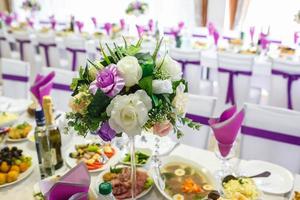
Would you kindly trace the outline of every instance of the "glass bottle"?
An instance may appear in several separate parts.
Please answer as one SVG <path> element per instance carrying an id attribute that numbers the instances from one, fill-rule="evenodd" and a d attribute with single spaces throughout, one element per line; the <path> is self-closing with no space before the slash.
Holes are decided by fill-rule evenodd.
<path id="1" fill-rule="evenodd" d="M 53 113 L 53 107 L 52 98 L 49 96 L 44 96 L 43 99 L 43 107 L 45 115 L 46 123 L 46 133 L 49 138 L 49 141 L 51 149 L 53 164 L 54 165 L 56 170 L 62 167 L 63 165 L 63 161 L 61 149 L 62 144 L 61 141 L 61 135 L 59 130 L 56 124 L 55 123 Z"/>
<path id="2" fill-rule="evenodd" d="M 34 134 L 36 149 L 38 160 L 41 178 L 42 179 L 54 175 L 55 172 L 54 167 L 52 163 L 51 149 L 50 147 L 49 140 L 46 134 L 45 119 L 43 111 L 40 107 L 35 112 L 36 127 L 35 130 Z"/>
<path id="3" fill-rule="evenodd" d="M 111 183 L 107 182 L 104 182 L 100 184 L 99 187 L 99 197 L 96 199 L 101 200 L 116 200 L 113 194 L 112 193 L 112 187 Z"/>

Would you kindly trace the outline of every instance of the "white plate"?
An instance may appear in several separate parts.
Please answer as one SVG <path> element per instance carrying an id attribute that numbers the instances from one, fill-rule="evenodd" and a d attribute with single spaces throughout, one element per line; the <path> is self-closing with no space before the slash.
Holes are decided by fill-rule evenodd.
<path id="1" fill-rule="evenodd" d="M 249 176 L 258 174 L 265 171 L 270 171 L 271 173 L 270 177 L 264 178 L 255 178 L 254 180 L 257 186 L 261 191 L 272 194 L 283 194 L 288 192 L 292 190 L 293 186 L 293 178 L 294 180 L 292 173 L 286 169 L 280 166 L 267 162 L 256 160 L 252 160 L 241 164 L 240 168 L 241 174 L 242 175 Z"/>
<path id="2" fill-rule="evenodd" d="M 1 96 L 3 97 L 0 97 L 0 112 L 7 112 L 16 113 L 20 114 L 26 111 L 28 107 L 32 102 L 31 100 L 21 99 L 16 99 L 5 97 Z"/>
<path id="3" fill-rule="evenodd" d="M 186 164 L 200 171 L 205 177 L 209 184 L 210 183 L 214 188 L 218 188 L 217 187 L 215 180 L 213 176 L 209 171 L 209 170 L 195 162 L 179 156 L 171 155 L 173 156 L 168 156 L 161 159 L 162 163 L 161 168 L 170 163 L 174 163 L 178 162 Z M 154 179 L 155 185 L 156 183 L 157 188 L 164 197 L 169 200 L 173 200 L 173 198 L 171 197 L 159 186 L 158 181 Z M 153 170 L 152 173 L 154 173 Z M 154 175 L 153 177 L 155 177 Z"/>
<path id="4" fill-rule="evenodd" d="M 93 188 L 94 195 L 95 193 L 97 197 L 99 195 L 98 191 L 98 187 L 100 183 L 104 182 L 102 177 L 103 177 L 104 174 L 110 171 L 109 169 L 106 170 L 100 173 L 95 182 L 92 183 L 94 184 L 92 188 Z M 153 185 L 152 186 L 140 193 L 135 199 L 137 199 L 141 198 L 147 194 L 152 189 Z M 148 175 L 148 176 L 152 178 L 152 177 L 149 172 L 142 168 L 137 168 L 138 170 L 146 172 Z M 127 198 L 129 199 L 123 199 L 126 200 L 131 200 L 131 198 Z M 120 166 L 117 167 L 125 167 L 125 166 Z M 127 167 L 128 167 L 127 165 L 126 168 Z"/>
<path id="5" fill-rule="evenodd" d="M 136 164 L 136 166 L 140 167 L 144 166 L 149 163 L 149 162 L 151 159 L 152 154 L 152 150 L 148 148 L 136 148 L 136 152 L 138 152 L 138 151 L 145 154 L 149 156 L 149 157 L 147 161 L 145 164 Z M 120 162 L 125 165 L 130 165 L 130 162 L 123 162 L 124 158 L 125 158 L 125 154 L 123 155 L 121 155 L 120 158 Z M 128 153 L 127 151 L 126 154 Z"/>
<path id="6" fill-rule="evenodd" d="M 111 147 L 114 148 L 115 152 L 115 153 L 109 160 L 109 161 L 100 168 L 95 170 L 89 170 L 89 172 L 97 172 L 102 171 L 108 169 L 111 165 L 115 165 L 119 160 L 119 151 L 117 147 L 113 146 Z M 69 148 L 66 152 L 67 152 L 65 160 L 68 166 L 72 168 L 76 166 L 77 164 L 77 159 L 72 158 L 68 155 L 72 152 L 75 152 L 75 145 L 73 145 L 73 146 Z M 81 144 L 83 144 L 82 142 Z"/>
<path id="7" fill-rule="evenodd" d="M 28 133 L 27 137 L 18 139 L 12 139 L 8 137 L 7 136 L 7 140 L 5 141 L 14 143 L 17 142 L 21 142 L 25 141 L 30 140 L 30 137 L 33 136 L 34 138 L 34 130 L 32 130 Z M 33 141 L 34 143 L 34 140 Z"/>
<path id="8" fill-rule="evenodd" d="M 17 183 L 23 180 L 24 179 L 25 179 L 33 172 L 34 166 L 33 162 L 32 161 L 31 165 L 25 172 L 21 173 L 20 174 L 17 180 L 13 182 L 4 184 L 2 185 L 0 185 L 0 188 L 12 185 Z"/>

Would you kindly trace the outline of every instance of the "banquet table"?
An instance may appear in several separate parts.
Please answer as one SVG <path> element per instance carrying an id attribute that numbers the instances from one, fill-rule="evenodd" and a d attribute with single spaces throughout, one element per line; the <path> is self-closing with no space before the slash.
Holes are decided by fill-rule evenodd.
<path id="1" fill-rule="evenodd" d="M 37 165 L 37 159 L 35 147 L 34 143 L 27 141 L 22 142 L 14 143 L 7 143 L 11 146 L 13 145 L 24 150 L 24 152 L 32 156 L 33 162 L 35 164 L 33 172 L 30 176 L 16 184 L 6 187 L 0 188 L 0 200 L 8 199 L 15 200 L 24 199 L 29 200 L 34 199 L 33 194 L 33 188 L 36 183 L 40 181 L 39 169 Z M 189 146 L 183 144 L 180 144 L 169 154 L 184 157 L 189 154 L 189 159 L 208 169 L 212 174 L 220 168 L 220 163 L 214 153 L 210 151 Z M 165 199 L 160 193 L 156 187 L 154 186 L 149 194 L 148 194 L 140 199 L 145 200 L 155 200 L 153 199 L 161 200 Z M 63 147 L 64 156 L 68 156 L 66 149 L 78 142 L 84 140 L 84 138 L 79 136 L 73 135 L 71 140 L 68 144 Z M 264 194 L 263 199 L 266 200 L 281 200 L 288 199 L 287 197 L 268 194 Z M 35 119 L 29 117 L 28 114 L 24 114 L 20 117 L 19 121 L 23 121 L 25 120 L 33 124 Z M 294 186 L 298 191 L 300 188 L 300 175 L 296 174 L 294 175 L 295 179 Z M 90 186 L 94 186 L 93 183 L 96 182 L 99 173 L 91 173 L 92 182 Z M 55 173 L 61 174 L 70 168 L 65 165 Z M 241 159 L 240 164 L 247 161 Z M 164 159 L 163 157 L 160 159 Z"/>

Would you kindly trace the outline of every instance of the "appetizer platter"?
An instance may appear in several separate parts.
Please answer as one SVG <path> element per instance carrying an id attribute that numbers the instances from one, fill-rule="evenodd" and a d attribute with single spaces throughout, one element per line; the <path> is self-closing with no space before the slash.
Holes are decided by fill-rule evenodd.
<path id="1" fill-rule="evenodd" d="M 110 182 L 112 185 L 113 194 L 116 199 L 117 200 L 130 200 L 131 198 L 131 171 L 130 167 L 119 165 L 121 166 L 114 167 L 104 171 L 100 174 L 95 186 L 93 187 L 95 191 L 95 194 L 99 195 L 98 194 L 98 187 L 100 183 L 105 182 Z M 137 168 L 136 179 L 136 199 L 138 199 L 146 195 L 151 189 L 154 183 L 154 182 L 151 176 L 145 169 L 141 168 Z"/>
<path id="2" fill-rule="evenodd" d="M 26 122 L 22 122 L 24 123 L 18 124 L 14 126 L 9 129 L 7 141 L 10 142 L 18 142 L 22 141 L 27 140 L 27 137 L 31 131 L 32 133 L 33 131 L 32 125 Z"/>
<path id="3" fill-rule="evenodd" d="M 105 169 L 112 164 L 117 163 L 118 160 L 117 156 L 118 152 L 117 148 L 110 145 L 110 144 L 90 143 L 86 143 L 82 144 L 78 144 L 73 147 L 67 151 L 68 155 L 66 159 L 66 162 L 69 167 L 73 167 L 77 165 L 79 162 L 83 161 L 86 165 L 90 173 L 91 172 L 97 172 Z"/>
<path id="4" fill-rule="evenodd" d="M 17 148 L 18 147 L 4 147 L 0 152 L 0 188 L 3 187 L 13 184 L 14 184 L 28 177 L 33 170 L 33 166 L 31 161 L 31 157 L 29 156 L 24 155 L 22 150 Z"/>
<path id="5" fill-rule="evenodd" d="M 6 112 L 1 112 L 0 115 L 0 127 L 7 127 L 15 123 L 19 117 L 17 114 Z"/>
<path id="6" fill-rule="evenodd" d="M 152 153 L 151 149 L 143 148 L 138 148 L 135 153 L 135 158 L 136 166 L 142 166 L 146 165 L 151 158 Z M 127 152 L 123 158 L 121 158 L 121 163 L 125 165 L 130 165 L 131 163 L 131 155 L 128 153 Z"/>
<path id="7" fill-rule="evenodd" d="M 172 200 L 201 199 L 205 198 L 212 191 L 216 188 L 213 176 L 209 172 L 208 170 L 194 162 L 178 156 L 170 156 L 166 157 L 162 160 L 161 175 L 165 183 L 165 187 L 161 188 L 157 180 L 154 181 L 157 187 L 166 199 Z"/>

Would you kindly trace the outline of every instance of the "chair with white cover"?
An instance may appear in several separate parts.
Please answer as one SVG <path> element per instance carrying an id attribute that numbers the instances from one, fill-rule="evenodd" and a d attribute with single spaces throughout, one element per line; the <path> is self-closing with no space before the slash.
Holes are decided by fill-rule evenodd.
<path id="1" fill-rule="evenodd" d="M 300 92 L 300 62 L 290 61 L 278 59 L 274 59 L 273 62 L 272 67 L 271 86 L 269 98 L 269 105 L 274 106 L 286 108 L 295 110 L 300 111 L 300 95 L 299 90 Z"/>
<path id="2" fill-rule="evenodd" d="M 215 97 L 202 96 L 198 95 L 189 94 L 189 101 L 187 106 L 187 110 L 186 117 L 189 118 L 195 122 L 202 124 L 199 131 L 198 130 L 194 130 L 190 128 L 186 125 L 185 125 L 180 129 L 182 130 L 184 135 L 183 137 L 179 139 L 181 143 L 193 146 L 199 148 L 206 149 L 208 146 L 208 144 L 210 136 L 210 128 L 208 125 L 208 120 L 213 117 L 214 109 L 215 111 L 216 101 L 217 101 Z M 171 138 L 176 141 L 177 139 L 175 134 L 170 134 Z"/>
<path id="3" fill-rule="evenodd" d="M 20 99 L 28 99 L 29 97 L 29 92 L 30 86 L 29 82 L 30 72 L 30 67 L 29 63 L 17 60 L 2 58 L 1 61 L 2 70 L 3 88 L 3 95 L 9 97 Z"/>
<path id="4" fill-rule="evenodd" d="M 65 39 L 64 43 L 66 48 L 67 53 L 67 57 L 68 63 L 67 69 L 74 71 L 76 71 L 81 66 L 85 67 L 87 58 L 87 55 L 85 42 L 86 42 L 84 38 L 76 36 L 72 36 L 74 37 L 69 37 Z"/>
<path id="5" fill-rule="evenodd" d="M 0 29 L 0 57 L 3 58 L 10 58 L 19 59 L 19 53 L 17 52 L 12 51 L 10 46 L 7 33 L 2 29 L 1 31 Z"/>
<path id="6" fill-rule="evenodd" d="M 212 83 L 205 80 L 201 80 L 202 69 L 200 60 L 201 56 L 201 52 L 198 50 L 189 50 L 177 48 L 171 48 L 170 51 L 170 56 L 174 59 L 181 64 L 182 68 L 183 77 L 185 77 L 189 84 L 189 93 L 205 95 L 212 95 Z"/>
<path id="7" fill-rule="evenodd" d="M 300 112 L 288 110 L 288 109 L 257 105 L 253 104 L 246 104 L 245 107 L 246 113 L 243 125 L 241 131 L 242 136 L 241 141 L 241 159 L 248 159 L 265 160 L 282 166 L 290 170 L 295 173 L 300 173 L 300 128 L 299 124 L 300 120 Z"/>
<path id="8" fill-rule="evenodd" d="M 42 66 L 53 67 L 60 67 L 60 57 L 58 48 L 56 43 L 55 36 L 53 32 L 48 32 L 50 33 L 41 33 L 37 34 L 37 44 L 39 49 L 40 55 L 41 53 Z"/>
<path id="9" fill-rule="evenodd" d="M 17 48 L 19 52 L 20 56 L 20 60 L 27 62 L 29 62 L 31 67 L 31 77 L 35 77 L 36 73 L 40 72 L 40 68 L 37 62 L 38 62 L 38 58 L 31 36 L 30 38 L 30 33 L 18 31 L 20 32 L 15 32 L 14 31 L 13 36 L 17 45 Z"/>
<path id="10" fill-rule="evenodd" d="M 217 56 L 218 68 L 218 99 L 221 104 L 230 104 L 240 106 L 249 99 L 250 95 L 250 91 L 252 72 L 252 68 L 254 60 L 254 55 L 246 55 L 224 52 L 218 52 Z"/>
<path id="11" fill-rule="evenodd" d="M 78 72 L 73 72 L 73 71 L 55 68 L 51 68 L 43 67 L 42 70 L 42 74 L 46 75 L 53 71 L 55 72 L 55 75 L 53 83 L 53 87 L 51 91 L 51 95 L 53 98 L 54 104 L 56 109 L 60 111 L 69 111 L 69 103 L 71 96 L 72 92 L 70 88 L 71 83 L 73 78 L 77 77 Z"/>

